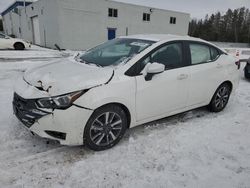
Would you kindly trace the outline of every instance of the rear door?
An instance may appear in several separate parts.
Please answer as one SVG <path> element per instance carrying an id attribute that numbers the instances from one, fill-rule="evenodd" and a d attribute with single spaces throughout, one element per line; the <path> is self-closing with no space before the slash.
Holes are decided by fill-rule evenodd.
<path id="1" fill-rule="evenodd" d="M 224 67 L 225 63 L 221 60 L 221 52 L 216 48 L 205 43 L 197 42 L 189 42 L 190 61 L 190 74 L 188 94 L 188 106 L 196 106 L 200 104 L 209 103 L 215 91 L 222 82 L 225 81 L 225 71 Z"/>

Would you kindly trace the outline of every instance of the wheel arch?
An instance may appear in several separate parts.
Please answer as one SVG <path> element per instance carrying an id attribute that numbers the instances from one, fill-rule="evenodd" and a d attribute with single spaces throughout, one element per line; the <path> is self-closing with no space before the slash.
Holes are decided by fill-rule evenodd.
<path id="1" fill-rule="evenodd" d="M 129 110 L 124 104 L 117 102 L 111 102 L 113 103 L 108 103 L 98 107 L 99 108 L 94 109 L 96 110 L 103 107 L 111 105 L 116 105 L 122 108 L 124 111 L 126 115 L 128 122 L 128 128 L 130 128 L 131 122 L 131 114 Z"/>
<path id="2" fill-rule="evenodd" d="M 233 90 L 233 83 L 229 80 L 227 80 L 223 82 L 216 88 L 215 89 L 213 93 L 211 98 L 210 99 L 209 103 L 211 103 L 212 99 L 213 99 L 214 95 L 219 87 L 224 84 L 228 84 L 230 87 L 231 92 L 230 90 L 231 93 Z"/>
<path id="3" fill-rule="evenodd" d="M 224 82 L 220 84 L 218 88 L 222 85 L 224 84 L 228 84 L 230 87 L 231 92 L 233 89 L 233 83 L 229 80 L 228 80 L 224 81 Z"/>
<path id="4" fill-rule="evenodd" d="M 14 42 L 13 46 L 15 50 L 15 46 L 19 44 L 22 45 L 23 49 L 25 49 L 25 44 L 24 43 L 20 41 L 15 41 L 17 42 Z"/>

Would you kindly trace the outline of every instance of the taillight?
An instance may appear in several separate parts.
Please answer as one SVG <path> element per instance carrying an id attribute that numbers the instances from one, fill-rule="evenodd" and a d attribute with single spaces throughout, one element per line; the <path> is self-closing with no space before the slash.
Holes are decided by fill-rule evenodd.
<path id="1" fill-rule="evenodd" d="M 238 66 L 238 69 L 240 69 L 241 65 L 240 61 L 236 61 L 238 62 L 235 62 L 236 66 Z"/>

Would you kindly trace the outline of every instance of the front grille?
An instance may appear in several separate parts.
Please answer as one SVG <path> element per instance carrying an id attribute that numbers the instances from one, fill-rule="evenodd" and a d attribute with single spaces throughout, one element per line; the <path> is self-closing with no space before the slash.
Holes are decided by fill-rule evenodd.
<path id="1" fill-rule="evenodd" d="M 50 114 L 50 113 L 43 111 L 37 108 L 35 99 L 25 99 L 21 97 L 16 93 L 14 93 L 13 102 L 13 109 L 14 113 L 19 120 L 27 127 L 29 128 L 39 119 L 46 115 Z"/>

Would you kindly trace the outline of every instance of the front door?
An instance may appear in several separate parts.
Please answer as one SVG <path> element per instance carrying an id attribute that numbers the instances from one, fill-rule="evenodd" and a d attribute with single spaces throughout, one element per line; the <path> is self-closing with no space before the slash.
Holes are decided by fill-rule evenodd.
<path id="1" fill-rule="evenodd" d="M 185 67 L 185 60 L 183 56 L 183 49 L 182 42 L 173 43 L 164 45 L 144 59 L 140 63 L 144 64 L 151 63 L 155 62 L 160 63 L 165 65 L 165 72 L 155 75 L 150 81 L 146 81 L 144 75 L 140 75 L 136 77 L 137 88 L 136 97 L 136 101 L 137 121 L 143 121 L 148 119 L 152 119 L 166 115 L 172 112 L 177 111 L 186 107 L 187 99 L 187 86 L 189 75 L 189 71 L 188 67 Z M 144 69 L 148 68 L 146 65 Z"/>
<path id="2" fill-rule="evenodd" d="M 108 28 L 108 40 L 111 40 L 116 38 L 116 28 Z"/>

